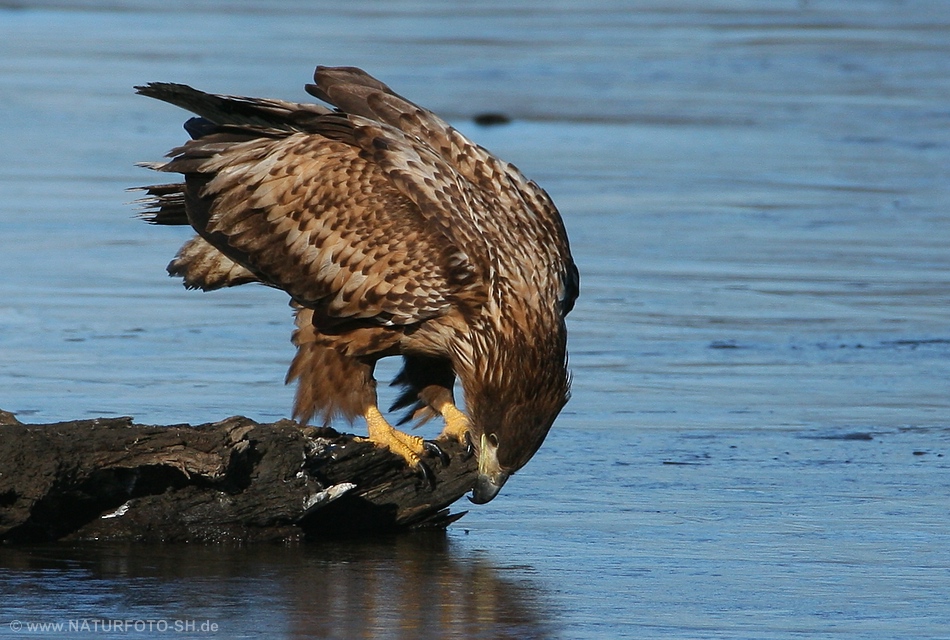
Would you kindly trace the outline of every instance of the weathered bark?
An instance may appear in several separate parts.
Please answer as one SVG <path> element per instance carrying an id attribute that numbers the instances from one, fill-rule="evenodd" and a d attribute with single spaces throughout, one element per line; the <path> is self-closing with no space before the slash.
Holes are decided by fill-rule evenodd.
<path id="1" fill-rule="evenodd" d="M 19 424 L 11 414 L 0 411 L 0 542 L 94 539 L 157 541 L 279 541 L 427 527 L 443 528 L 465 513 L 450 514 L 448 507 L 474 486 L 475 462 L 458 443 L 440 443 L 448 458 L 447 463 L 435 457 L 427 460 L 434 482 L 410 470 L 401 459 L 370 444 L 326 428 L 303 427 L 290 420 L 261 425 L 245 417 L 233 417 L 217 423 L 197 425 L 148 426 L 134 424 L 131 418 L 106 418 L 37 425 Z"/>

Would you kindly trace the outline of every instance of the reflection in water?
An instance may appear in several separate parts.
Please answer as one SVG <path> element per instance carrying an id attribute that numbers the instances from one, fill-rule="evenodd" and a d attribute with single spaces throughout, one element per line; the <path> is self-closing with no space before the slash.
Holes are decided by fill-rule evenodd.
<path id="1" fill-rule="evenodd" d="M 300 613 L 293 631 L 302 636 L 316 631 L 318 635 L 374 637 L 385 629 L 409 637 L 444 637 L 449 634 L 464 637 L 542 637 L 548 615 L 539 609 L 537 585 L 503 579 L 498 569 L 482 559 L 457 557 L 443 533 L 421 537 L 395 538 L 376 543 L 336 547 L 330 554 L 333 560 L 323 560 L 325 548 L 307 549 L 311 567 L 319 567 L 320 571 L 304 571 L 293 574 L 298 582 L 287 585 L 299 603 L 294 609 Z"/>
<path id="2" fill-rule="evenodd" d="M 37 622 L 67 622 L 78 619 L 211 620 L 228 636 L 241 629 L 244 637 L 263 636 L 349 638 L 401 637 L 424 638 L 538 638 L 554 636 L 553 611 L 539 585 L 524 577 L 524 567 L 517 568 L 518 577 L 502 576 L 503 570 L 483 558 L 459 549 L 442 533 L 353 542 L 331 542 L 295 547 L 222 548 L 218 547 L 97 545 L 72 547 L 56 546 L 0 549 L 0 626 L 16 619 Z"/>

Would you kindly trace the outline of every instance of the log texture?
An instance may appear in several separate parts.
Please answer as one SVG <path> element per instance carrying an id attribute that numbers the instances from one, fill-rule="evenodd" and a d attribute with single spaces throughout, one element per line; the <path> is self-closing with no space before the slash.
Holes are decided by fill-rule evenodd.
<path id="1" fill-rule="evenodd" d="M 439 442 L 447 458 L 430 457 L 426 462 L 432 473 L 431 481 L 407 468 L 401 459 L 370 444 L 328 428 L 303 427 L 289 420 L 263 425 L 242 416 L 202 425 L 151 426 L 134 424 L 131 418 L 105 418 L 48 424 L 20 424 L 9 412 L 0 412 L 0 542 L 102 539 L 175 542 L 220 542 L 287 541 L 418 528 L 444 528 L 465 513 L 450 514 L 448 507 L 473 487 L 477 463 L 455 442 Z"/>

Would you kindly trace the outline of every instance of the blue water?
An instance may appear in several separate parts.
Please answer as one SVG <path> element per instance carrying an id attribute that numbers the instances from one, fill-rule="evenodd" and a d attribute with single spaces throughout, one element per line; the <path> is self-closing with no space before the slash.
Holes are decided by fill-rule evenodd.
<path id="1" fill-rule="evenodd" d="M 262 421 L 287 417 L 293 393 L 281 383 L 292 353 L 286 296 L 260 287 L 198 295 L 165 276 L 163 268 L 188 234 L 136 221 L 128 188 L 153 180 L 133 163 L 156 158 L 183 139 L 181 111 L 131 94 L 133 84 L 175 80 L 213 91 L 299 100 L 316 63 L 361 65 L 410 98 L 426 105 L 541 183 L 559 203 L 582 275 L 582 296 L 569 319 L 574 395 L 542 449 L 491 504 L 474 508 L 445 535 L 291 547 L 246 548 L 67 545 L 0 549 L 0 635 L 70 636 L 69 622 L 164 621 L 151 635 L 183 637 L 950 638 L 950 156 L 950 6 L 941 1 L 790 1 L 433 3 L 97 2 L 4 3 L 0 19 L 0 406 L 28 423 L 129 414 L 144 423 L 202 422 L 240 413 Z M 482 129 L 471 122 L 479 112 L 505 112 L 513 124 Z M 62 631 L 27 628 L 40 623 L 65 624 Z"/>

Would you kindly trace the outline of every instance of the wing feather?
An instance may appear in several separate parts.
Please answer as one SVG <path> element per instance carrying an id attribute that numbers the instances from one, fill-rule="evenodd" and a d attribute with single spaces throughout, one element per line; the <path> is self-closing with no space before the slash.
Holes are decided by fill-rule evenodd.
<path id="1" fill-rule="evenodd" d="M 374 156 L 379 163 L 388 163 L 392 178 L 413 198 L 425 198 L 444 212 L 456 206 L 461 195 L 473 224 L 461 227 L 466 236 L 462 244 L 467 248 L 486 231 L 517 252 L 531 248 L 531 255 L 525 257 L 543 265 L 551 270 L 534 269 L 533 273 L 507 274 L 516 278 L 537 277 L 541 272 L 558 274 L 558 296 L 562 309 L 569 311 L 577 294 L 577 270 L 571 257 L 566 231 L 559 213 L 549 195 L 533 181 L 526 178 L 515 165 L 501 160 L 466 137 L 438 116 L 395 93 L 387 86 L 358 68 L 348 67 L 316 67 L 313 84 L 306 87 L 308 92 L 348 113 L 361 117 L 371 125 L 358 120 L 356 130 L 371 138 L 381 139 L 378 131 L 372 131 L 372 123 L 382 123 L 405 134 L 408 140 L 417 139 L 422 145 L 396 145 L 391 149 L 375 149 Z M 419 172 L 420 159 L 412 149 L 429 151 L 422 163 L 429 171 Z M 452 168 L 455 179 L 446 179 L 446 168 Z M 493 267 L 504 271 L 503 265 L 493 262 Z M 444 187 L 460 187 L 447 192 Z M 438 193 L 435 186 L 443 186 L 442 192 Z M 370 149 L 364 137 L 363 148 Z"/>
<path id="2" fill-rule="evenodd" d="M 315 310 L 317 317 L 328 323 L 357 319 L 386 324 L 412 324 L 447 312 L 453 305 L 476 307 L 491 297 L 487 286 L 501 278 L 523 292 L 554 291 L 563 310 L 571 308 L 578 283 L 561 218 L 547 194 L 510 164 L 501 161 L 429 111 L 406 100 L 360 69 L 318 67 L 308 92 L 338 108 L 334 113 L 322 106 L 206 94 L 182 85 L 151 84 L 139 92 L 188 108 L 201 116 L 188 130 L 198 138 L 171 152 L 172 160 L 160 168 L 185 174 L 184 203 L 189 221 L 212 246 L 260 280 L 288 291 L 296 301 Z M 172 192 L 156 195 L 166 199 L 167 223 L 177 223 L 181 205 Z"/>
<path id="3" fill-rule="evenodd" d="M 158 99 L 180 107 L 196 114 L 210 123 L 272 128 L 286 130 L 306 130 L 312 121 L 330 112 L 327 108 L 320 105 L 289 102 L 281 100 L 212 94 L 200 91 L 184 84 L 158 82 L 135 87 L 138 94 Z M 200 127 L 195 130 L 200 138 Z"/>
<path id="4" fill-rule="evenodd" d="M 207 291 L 259 281 L 250 271 L 228 258 L 200 236 L 195 236 L 183 245 L 173 261 L 169 264 L 167 269 L 170 275 L 182 277 L 186 287 L 190 289 L 200 289 Z"/>
<path id="5" fill-rule="evenodd" d="M 202 139 L 188 142 L 162 170 L 186 172 L 189 217 L 201 234 L 217 249 L 263 281 L 287 291 L 299 303 L 312 308 L 327 322 L 356 319 L 371 320 L 384 324 L 411 324 L 445 313 L 464 296 L 464 284 L 470 280 L 468 263 L 458 258 L 459 249 L 421 213 L 418 207 L 398 190 L 381 169 L 361 156 L 358 148 L 314 134 L 295 133 L 279 139 L 262 138 L 221 147 L 212 139 L 215 151 L 209 154 Z"/>

